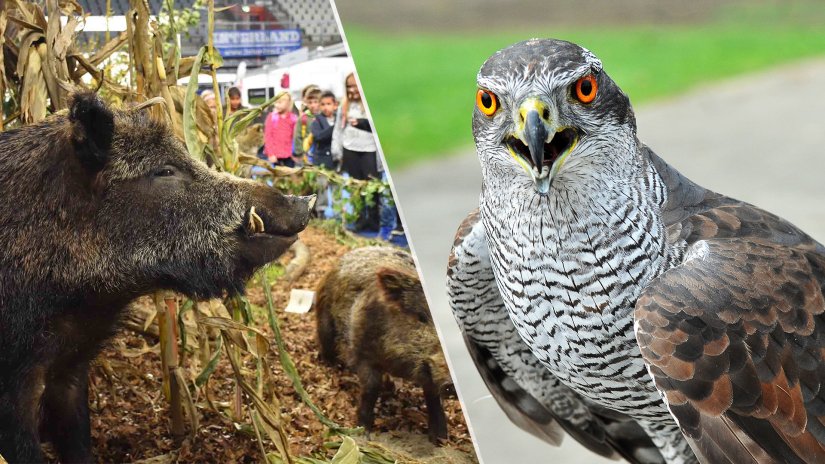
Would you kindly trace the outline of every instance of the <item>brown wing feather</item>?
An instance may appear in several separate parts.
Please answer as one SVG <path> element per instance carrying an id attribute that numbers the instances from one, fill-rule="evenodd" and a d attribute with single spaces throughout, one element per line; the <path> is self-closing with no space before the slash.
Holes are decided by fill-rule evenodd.
<path id="1" fill-rule="evenodd" d="M 637 339 L 654 380 L 696 453 L 708 462 L 825 462 L 825 298 L 825 255 L 823 247 L 788 222 L 748 204 L 727 198 L 696 186 L 651 154 L 651 159 L 668 185 L 672 201 L 665 211 L 671 243 L 682 240 L 688 245 L 684 261 L 650 283 L 636 304 Z"/>

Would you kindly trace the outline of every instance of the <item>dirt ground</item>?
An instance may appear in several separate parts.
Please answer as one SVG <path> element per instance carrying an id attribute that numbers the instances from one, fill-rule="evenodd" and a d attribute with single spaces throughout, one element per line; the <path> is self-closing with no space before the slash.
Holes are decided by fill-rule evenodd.
<path id="1" fill-rule="evenodd" d="M 260 448 L 247 418 L 242 425 L 228 420 L 228 407 L 234 391 L 230 364 L 224 357 L 208 385 L 213 400 L 224 413 L 219 415 L 208 407 L 202 393 L 196 399 L 201 423 L 195 439 L 187 438 L 175 443 L 169 432 L 167 403 L 161 392 L 161 366 L 156 339 L 123 329 L 100 357 L 92 372 L 90 384 L 90 403 L 94 452 L 99 462 L 262 462 Z M 433 447 L 427 439 L 427 421 L 421 388 L 406 381 L 394 379 L 394 394 L 380 398 L 376 414 L 376 429 L 371 438 L 377 443 L 398 453 L 399 462 L 454 463 L 472 463 L 477 461 L 458 400 L 445 400 L 444 404 L 449 423 L 449 441 L 442 447 Z M 296 365 L 305 388 L 311 397 L 330 419 L 344 426 L 355 426 L 359 385 L 354 374 L 320 364 L 317 356 L 314 312 L 295 314 L 279 311 L 278 316 L 288 351 Z M 330 458 L 335 452 L 324 447 L 325 442 L 340 441 L 338 437 L 325 436 L 326 429 L 300 400 L 278 362 L 273 341 L 269 359 L 281 405 L 290 451 L 293 455 Z M 311 250 L 312 261 L 306 272 L 293 284 L 294 288 L 314 289 L 316 283 L 350 248 L 325 231 L 311 225 L 300 237 Z M 272 292 L 276 308 L 286 308 L 289 290 L 285 283 L 275 283 Z M 249 300 L 253 305 L 264 306 L 265 300 L 261 287 L 255 286 L 248 289 Z M 271 334 L 263 312 L 256 311 L 256 327 Z M 145 297 L 135 304 L 152 305 L 151 301 Z M 275 452 L 275 446 L 266 441 L 267 452 Z M 358 444 L 364 444 L 365 438 L 355 437 Z M 281 262 L 286 263 L 290 257 L 285 255 Z"/>

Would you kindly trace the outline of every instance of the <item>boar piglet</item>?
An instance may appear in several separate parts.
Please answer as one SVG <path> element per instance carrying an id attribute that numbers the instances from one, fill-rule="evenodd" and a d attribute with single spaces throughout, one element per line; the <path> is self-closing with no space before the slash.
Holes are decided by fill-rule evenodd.
<path id="1" fill-rule="evenodd" d="M 117 329 L 118 322 L 130 300 L 159 289 L 177 290 L 193 298 L 219 297 L 225 292 L 240 292 L 255 269 L 283 254 L 307 223 L 314 198 L 287 197 L 267 186 L 211 170 L 191 158 L 183 145 L 166 125 L 151 119 L 145 111 L 108 109 L 92 92 L 73 95 L 67 115 L 56 115 L 42 122 L 0 134 L 0 366 L 0 453 L 10 462 L 43 462 L 40 441 L 51 440 L 62 462 L 92 462 L 87 395 L 87 373 L 89 363 Z"/>
<path id="2" fill-rule="evenodd" d="M 413 381 L 423 388 L 428 417 L 429 437 L 434 444 L 447 439 L 447 421 L 441 402 L 441 396 L 452 391 L 452 383 L 448 369 L 412 257 L 402 250 L 388 247 L 368 247 L 355 250 L 342 257 L 337 267 L 328 273 L 319 284 L 316 303 L 319 352 L 321 359 L 331 364 L 341 361 L 357 373 L 361 386 L 361 394 L 358 409 L 358 423 L 369 431 L 373 428 L 375 416 L 374 409 L 382 387 L 383 373 Z"/>

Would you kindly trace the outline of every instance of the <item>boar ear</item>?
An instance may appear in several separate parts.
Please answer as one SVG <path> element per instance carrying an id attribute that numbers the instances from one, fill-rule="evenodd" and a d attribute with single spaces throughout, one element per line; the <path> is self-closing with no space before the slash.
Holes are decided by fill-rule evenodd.
<path id="1" fill-rule="evenodd" d="M 395 306 L 403 312 L 417 318 L 424 323 L 432 323 L 432 319 L 427 307 L 426 301 L 416 301 L 416 298 L 424 300 L 423 288 L 417 275 L 397 269 L 387 268 L 378 269 L 377 276 L 379 286 L 385 301 Z"/>
<path id="2" fill-rule="evenodd" d="M 112 112 L 97 96 L 93 91 L 74 93 L 70 98 L 69 107 L 69 118 L 72 128 L 72 142 L 77 153 L 83 164 L 94 169 L 99 169 L 104 165 L 108 157 L 111 147 L 114 130 L 114 116 Z"/>

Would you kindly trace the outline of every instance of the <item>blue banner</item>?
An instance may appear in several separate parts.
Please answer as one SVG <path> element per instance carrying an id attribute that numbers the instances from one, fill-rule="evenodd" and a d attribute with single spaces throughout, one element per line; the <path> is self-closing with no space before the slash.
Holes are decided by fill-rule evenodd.
<path id="1" fill-rule="evenodd" d="M 279 29 L 277 30 L 227 30 L 214 32 L 214 44 L 223 58 L 228 58 L 276 56 L 299 49 L 302 41 L 301 31 L 297 29 Z"/>

